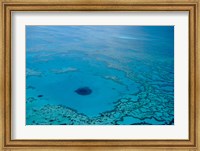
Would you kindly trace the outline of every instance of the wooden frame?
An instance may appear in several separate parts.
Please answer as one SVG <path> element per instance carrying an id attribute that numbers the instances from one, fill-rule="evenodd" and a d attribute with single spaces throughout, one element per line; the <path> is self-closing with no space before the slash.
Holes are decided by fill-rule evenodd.
<path id="1" fill-rule="evenodd" d="M 23 0 L 3 0 L 1 3 L 2 12 L 1 19 L 1 37 L 2 39 L 0 44 L 1 48 L 0 58 L 1 62 L 0 67 L 1 84 L 0 91 L 1 105 L 0 119 L 1 123 L 0 128 L 0 133 L 2 140 L 0 143 L 2 150 L 14 150 L 20 148 L 23 150 L 28 147 L 31 151 L 35 148 L 42 150 L 42 148 L 47 150 L 64 149 L 59 147 L 65 147 L 71 150 L 77 150 L 93 148 L 92 150 L 125 150 L 124 148 L 132 150 L 156 150 L 163 150 L 167 149 L 171 150 L 194 151 L 200 149 L 198 141 L 200 138 L 200 126 L 197 124 L 200 122 L 198 105 L 200 97 L 199 92 L 199 63 L 200 55 L 198 52 L 200 49 L 198 41 L 200 32 L 199 24 L 200 10 L 199 7 L 200 1 L 196 0 L 185 0 L 181 1 L 177 0 L 172 1 L 152 0 L 129 0 L 125 1 L 121 0 L 116 1 L 112 0 L 108 1 L 104 0 L 84 1 L 79 0 L 77 1 L 66 1 L 60 0 L 56 2 L 49 0 L 44 0 L 40 2 L 36 0 L 27 1 Z M 120 11 L 124 10 L 129 11 L 189 11 L 189 140 L 137 140 L 131 141 L 119 140 L 115 141 L 113 140 L 109 141 L 87 140 L 83 141 L 45 140 L 44 141 L 38 140 L 11 140 L 11 74 L 11 11 L 68 11 L 76 11 L 92 11 Z"/>

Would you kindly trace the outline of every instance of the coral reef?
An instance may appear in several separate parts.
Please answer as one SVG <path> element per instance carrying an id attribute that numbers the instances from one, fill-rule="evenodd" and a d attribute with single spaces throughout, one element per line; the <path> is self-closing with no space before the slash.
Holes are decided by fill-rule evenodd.
<path id="1" fill-rule="evenodd" d="M 27 68 L 26 70 L 26 74 L 27 78 L 29 76 L 41 76 L 43 74 L 41 72 L 31 69 Z"/>
<path id="2" fill-rule="evenodd" d="M 47 26 L 27 26 L 26 65 L 26 124 L 30 125 L 174 125 L 174 26 L 168 26 L 156 27 L 113 26 Z"/>
<path id="3" fill-rule="evenodd" d="M 64 68 L 59 70 L 52 70 L 53 73 L 58 74 L 62 74 L 71 72 L 75 72 L 79 70 L 77 68 L 69 67 L 68 68 Z"/>
<path id="4" fill-rule="evenodd" d="M 38 125 L 128 125 L 156 125 L 174 125 L 173 118 L 173 107 L 173 103 L 168 102 L 164 103 L 160 103 L 159 106 L 149 99 L 141 99 L 138 101 L 133 100 L 130 98 L 122 98 L 114 103 L 115 105 L 113 110 L 104 112 L 99 115 L 100 116 L 94 117 L 89 117 L 75 110 L 70 108 L 63 105 L 46 105 L 39 109 L 33 109 L 27 117 L 27 125 L 37 124 Z M 164 111 L 161 114 L 160 110 Z"/>

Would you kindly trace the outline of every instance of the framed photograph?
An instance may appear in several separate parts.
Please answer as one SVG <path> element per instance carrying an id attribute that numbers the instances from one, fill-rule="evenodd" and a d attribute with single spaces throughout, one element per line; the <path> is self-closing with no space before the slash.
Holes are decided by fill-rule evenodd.
<path id="1" fill-rule="evenodd" d="M 40 2 L 34 0 L 28 1 L 22 0 L 1 1 L 2 14 L 1 43 L 1 88 L 0 92 L 1 102 L 1 128 L 2 135 L 1 150 L 25 149 L 32 150 L 37 149 L 58 150 L 62 149 L 81 150 L 156 150 L 168 150 L 194 151 L 199 149 L 198 137 L 199 138 L 199 95 L 199 42 L 199 0 L 169 1 L 138 0 L 116 1 L 97 0 L 93 1 L 58 1 L 44 0 Z"/>

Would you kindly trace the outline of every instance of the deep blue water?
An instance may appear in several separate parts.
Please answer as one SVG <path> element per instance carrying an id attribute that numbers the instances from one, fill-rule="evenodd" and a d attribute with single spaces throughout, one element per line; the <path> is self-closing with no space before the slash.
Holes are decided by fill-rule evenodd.
<path id="1" fill-rule="evenodd" d="M 174 123 L 174 26 L 26 26 L 26 124 L 29 125 L 173 125 Z M 81 92 L 85 92 L 85 87 L 92 91 L 88 94 L 83 95 L 76 92 L 79 88 Z"/>

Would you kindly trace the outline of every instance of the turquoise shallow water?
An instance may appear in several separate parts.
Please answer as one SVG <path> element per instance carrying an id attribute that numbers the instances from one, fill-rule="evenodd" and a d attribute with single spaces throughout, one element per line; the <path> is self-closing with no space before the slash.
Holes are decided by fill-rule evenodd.
<path id="1" fill-rule="evenodd" d="M 26 124 L 29 125 L 173 125 L 174 123 L 174 26 L 26 26 Z M 91 90 L 91 94 L 83 95 L 76 93 L 76 89 L 87 87 Z"/>

